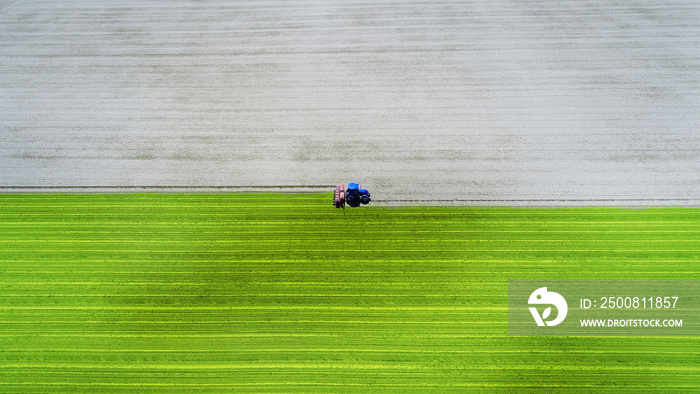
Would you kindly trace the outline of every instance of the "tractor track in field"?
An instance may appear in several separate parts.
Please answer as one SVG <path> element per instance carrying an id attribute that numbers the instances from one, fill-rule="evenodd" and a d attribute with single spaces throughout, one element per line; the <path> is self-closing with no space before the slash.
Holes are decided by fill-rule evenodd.
<path id="1" fill-rule="evenodd" d="M 53 193 L 57 192 L 62 193 L 78 192 L 113 193 L 156 192 L 187 192 L 191 193 L 204 192 L 238 192 L 271 191 L 294 193 L 311 192 L 322 192 L 329 189 L 333 189 L 334 185 L 296 185 L 292 186 L 282 185 L 242 185 L 238 186 L 216 185 L 197 186 L 185 185 L 135 185 L 123 186 L 115 185 L 93 186 L 6 186 L 0 186 L 0 193 L 23 193 L 27 192 L 34 193 L 48 192 Z"/>

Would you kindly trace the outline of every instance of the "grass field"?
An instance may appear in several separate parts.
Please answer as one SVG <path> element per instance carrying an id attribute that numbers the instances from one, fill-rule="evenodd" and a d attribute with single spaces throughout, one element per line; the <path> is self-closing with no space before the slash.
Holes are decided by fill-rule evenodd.
<path id="1" fill-rule="evenodd" d="M 511 390 L 536 388 L 679 391 L 700 391 L 700 337 L 507 337 L 507 280 L 533 278 L 700 278 L 700 209 L 539 209 L 375 206 L 335 211 L 327 194 L 58 194 L 0 195 L 0 392 L 195 391 L 204 392 L 328 392 L 445 392 L 472 389 Z"/>

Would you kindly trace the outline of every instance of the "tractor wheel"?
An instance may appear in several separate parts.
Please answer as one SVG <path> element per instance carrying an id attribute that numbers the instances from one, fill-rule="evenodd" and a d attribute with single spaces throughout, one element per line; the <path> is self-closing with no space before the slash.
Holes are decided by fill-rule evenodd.
<path id="1" fill-rule="evenodd" d="M 347 204 L 352 206 L 352 205 L 355 201 L 356 197 L 354 194 L 346 194 L 345 199 Z"/>
<path id="2" fill-rule="evenodd" d="M 368 196 L 366 195 L 362 195 L 364 196 L 361 196 L 360 200 L 362 204 L 368 204 L 370 200 Z"/>

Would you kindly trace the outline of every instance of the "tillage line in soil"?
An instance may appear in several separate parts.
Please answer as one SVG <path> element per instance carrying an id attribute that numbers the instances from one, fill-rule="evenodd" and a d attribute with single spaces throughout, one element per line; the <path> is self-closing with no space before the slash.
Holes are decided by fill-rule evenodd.
<path id="1" fill-rule="evenodd" d="M 697 199 L 681 198 L 640 198 L 636 199 L 616 198 L 609 198 L 607 199 L 372 199 L 373 202 L 393 203 L 394 202 L 643 202 L 666 201 L 694 201 Z"/>

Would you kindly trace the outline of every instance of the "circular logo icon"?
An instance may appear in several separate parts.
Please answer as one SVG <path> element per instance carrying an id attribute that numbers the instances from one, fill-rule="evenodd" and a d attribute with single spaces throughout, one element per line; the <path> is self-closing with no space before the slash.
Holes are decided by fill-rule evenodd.
<path id="1" fill-rule="evenodd" d="M 528 302 L 529 305 L 552 305 L 543 310 L 541 317 L 536 307 L 528 307 L 538 326 L 555 326 L 561 323 L 566 317 L 568 310 L 568 306 L 565 299 L 559 294 L 555 292 L 547 291 L 547 287 L 542 287 L 535 290 L 530 296 Z M 552 310 L 553 305 L 557 310 L 556 318 L 552 320 L 545 320 L 550 317 Z"/>

